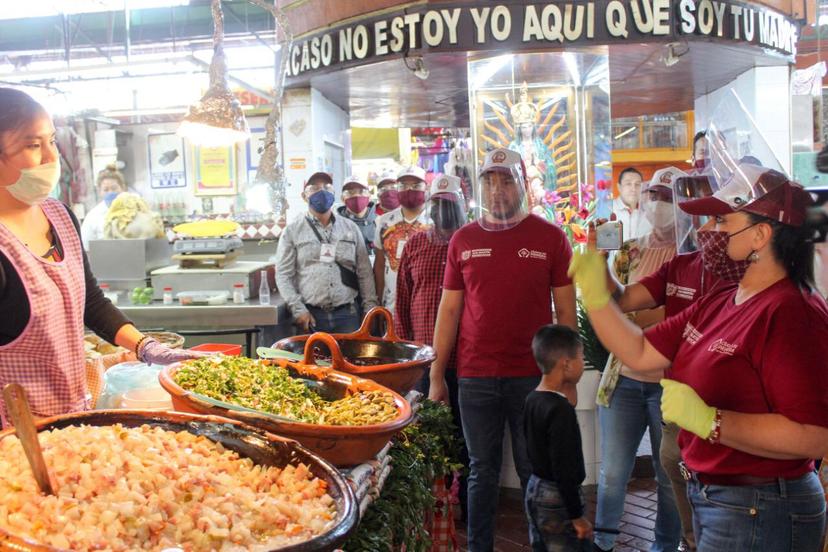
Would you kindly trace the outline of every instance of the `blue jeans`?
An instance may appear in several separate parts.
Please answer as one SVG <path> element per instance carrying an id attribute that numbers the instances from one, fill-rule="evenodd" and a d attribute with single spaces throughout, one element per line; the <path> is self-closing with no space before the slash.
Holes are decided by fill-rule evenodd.
<path id="1" fill-rule="evenodd" d="M 699 552 L 818 552 L 825 521 L 826 505 L 822 488 L 815 473 L 810 473 L 800 478 L 791 480 L 779 480 L 775 484 L 759 486 L 736 486 L 702 485 L 694 478 L 688 484 L 688 495 L 693 506 L 694 518 L 694 528 Z"/>
<path id="2" fill-rule="evenodd" d="M 464 435 L 469 455 L 468 500 L 468 551 L 473 552 L 491 552 L 494 548 L 494 536 L 505 423 L 508 421 L 511 437 L 513 458 L 524 492 L 532 470 L 528 456 L 523 428 L 523 413 L 526 396 L 539 384 L 540 376 L 503 378 L 459 378 L 459 402 Z"/>
<path id="3" fill-rule="evenodd" d="M 307 307 L 316 322 L 315 327 L 315 331 L 331 333 L 351 333 L 359 329 L 361 320 L 357 306 L 353 303 L 334 308 L 333 310 L 325 310 L 311 306 Z"/>
<path id="4" fill-rule="evenodd" d="M 530 541 L 533 552 L 566 552 L 575 551 L 590 552 L 592 548 L 591 541 L 578 539 L 563 500 L 555 482 L 542 479 L 533 474 L 530 478 L 527 487 L 524 503 L 529 527 Z M 580 502 L 583 506 L 583 495 Z"/>
<path id="5" fill-rule="evenodd" d="M 658 383 L 647 383 L 620 376 L 608 408 L 599 406 L 599 419 L 602 440 L 601 467 L 598 485 L 596 527 L 617 529 L 623 513 L 626 490 L 634 464 L 637 450 L 645 430 L 649 429 L 657 487 L 657 516 L 654 530 L 655 540 L 650 552 L 675 551 L 679 543 L 681 532 L 680 520 L 670 482 L 660 463 L 659 454 L 661 439 L 661 415 L 660 404 L 662 389 Z M 604 550 L 614 547 L 615 536 L 604 533 L 596 533 L 595 543 Z"/>

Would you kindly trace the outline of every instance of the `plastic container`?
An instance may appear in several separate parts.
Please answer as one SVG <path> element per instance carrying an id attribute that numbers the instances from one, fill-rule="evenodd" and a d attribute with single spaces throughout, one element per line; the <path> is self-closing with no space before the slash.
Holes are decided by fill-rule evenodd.
<path id="1" fill-rule="evenodd" d="M 236 283 L 233 287 L 233 304 L 242 304 L 245 302 L 244 291 L 244 284 L 240 283 Z"/>
<path id="2" fill-rule="evenodd" d="M 170 287 L 164 287 L 163 290 L 163 304 L 166 305 L 172 305 L 173 303 L 173 299 L 172 288 Z"/>
<path id="3" fill-rule="evenodd" d="M 242 352 L 242 345 L 210 343 L 204 343 L 190 348 L 190 350 L 211 353 L 219 353 L 230 356 L 240 356 Z"/>
<path id="4" fill-rule="evenodd" d="M 176 296 L 179 302 L 182 306 L 193 305 L 219 305 L 226 304 L 229 297 L 229 292 L 222 290 L 215 290 L 211 291 L 186 291 L 177 293 Z"/>
<path id="5" fill-rule="evenodd" d="M 260 276 L 261 281 L 260 285 L 259 294 L 259 301 L 260 305 L 270 305 L 270 288 L 268 283 L 267 274 L 267 270 L 262 270 Z"/>
<path id="6" fill-rule="evenodd" d="M 166 411 L 173 410 L 172 400 L 169 394 L 164 389 L 160 388 L 134 389 L 122 394 L 117 402 L 118 408 L 159 411 Z"/>

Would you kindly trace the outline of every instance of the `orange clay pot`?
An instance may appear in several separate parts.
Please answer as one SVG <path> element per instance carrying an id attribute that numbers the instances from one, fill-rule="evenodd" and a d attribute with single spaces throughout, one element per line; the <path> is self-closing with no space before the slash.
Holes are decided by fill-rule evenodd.
<path id="1" fill-rule="evenodd" d="M 413 420 L 411 406 L 402 396 L 372 381 L 335 371 L 331 368 L 292 362 L 285 359 L 273 359 L 265 362 L 278 365 L 288 370 L 291 376 L 317 380 L 322 384 L 322 392 L 331 397 L 343 397 L 346 393 L 376 391 L 392 393 L 398 410 L 398 417 L 385 423 L 356 426 L 343 426 L 300 422 L 262 412 L 254 412 L 242 407 L 236 408 L 220 406 L 207 401 L 197 395 L 180 387 L 174 380 L 174 375 L 180 364 L 167 365 L 159 375 L 160 384 L 171 395 L 174 408 L 179 411 L 216 415 L 237 420 L 272 433 L 294 439 L 313 452 L 339 467 L 353 466 L 370 460 L 384 447 L 393 436 Z"/>
<path id="2" fill-rule="evenodd" d="M 367 313 L 359 330 L 350 334 L 331 334 L 341 352 L 337 352 L 328 340 L 317 338 L 318 334 L 297 336 L 280 340 L 272 347 L 299 354 L 304 353 L 304 363 L 313 365 L 316 354 L 330 357 L 333 369 L 370 379 L 405 396 L 423 376 L 426 370 L 436 358 L 435 351 L 429 346 L 414 342 L 399 339 L 394 330 L 394 325 L 391 313 L 383 307 L 375 307 Z M 385 317 L 387 332 L 383 337 L 371 336 L 370 329 L 376 317 L 381 315 Z M 368 361 L 370 365 L 358 365 L 359 361 Z"/>

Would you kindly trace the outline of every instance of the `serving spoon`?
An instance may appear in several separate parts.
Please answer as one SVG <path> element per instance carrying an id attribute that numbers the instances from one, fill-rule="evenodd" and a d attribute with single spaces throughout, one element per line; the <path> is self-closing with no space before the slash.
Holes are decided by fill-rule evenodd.
<path id="1" fill-rule="evenodd" d="M 12 383 L 6 385 L 3 389 L 3 396 L 8 413 L 28 460 L 38 486 L 44 494 L 56 495 L 55 486 L 47 468 L 39 442 L 36 429 L 24 388 L 18 384 Z"/>

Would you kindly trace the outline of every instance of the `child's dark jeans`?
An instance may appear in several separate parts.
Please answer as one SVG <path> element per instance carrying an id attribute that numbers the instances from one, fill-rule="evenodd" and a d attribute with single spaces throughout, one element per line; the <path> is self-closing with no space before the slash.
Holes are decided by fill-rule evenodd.
<path id="1" fill-rule="evenodd" d="M 532 475 L 529 480 L 525 497 L 525 509 L 528 520 L 531 546 L 534 552 L 588 552 L 592 550 L 591 540 L 579 540 L 570 519 L 562 498 L 555 483 Z M 583 505 L 583 495 L 581 501 Z"/>

